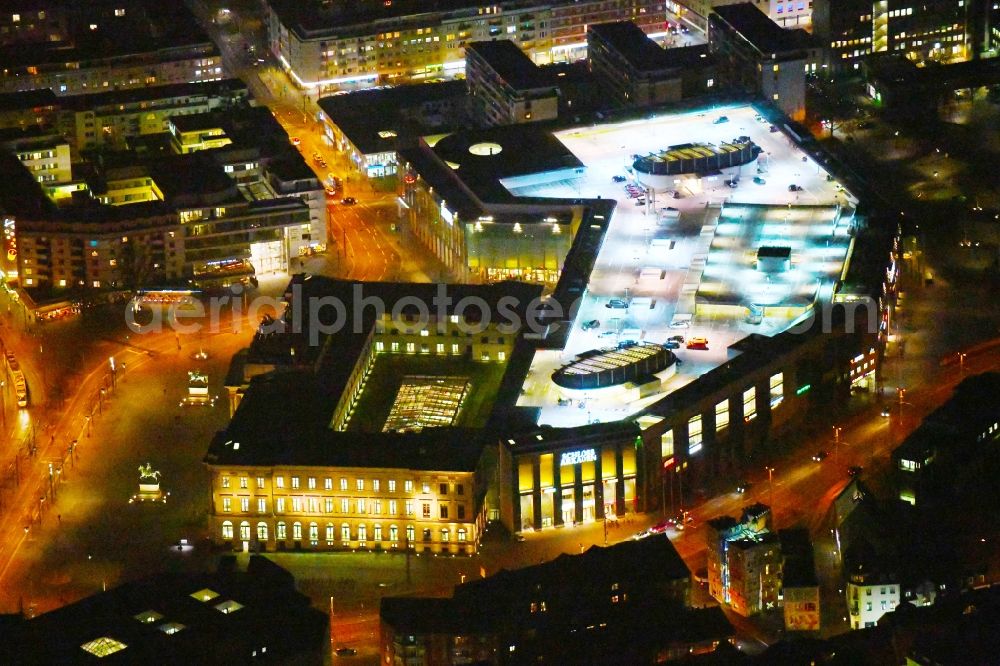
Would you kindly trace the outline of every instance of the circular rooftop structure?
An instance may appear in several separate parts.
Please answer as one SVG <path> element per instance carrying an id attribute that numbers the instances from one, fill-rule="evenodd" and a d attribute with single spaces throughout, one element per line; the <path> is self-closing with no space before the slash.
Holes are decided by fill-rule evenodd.
<path id="1" fill-rule="evenodd" d="M 733 141 L 719 144 L 693 143 L 678 145 L 644 156 L 637 156 L 633 163 L 635 174 L 640 183 L 654 190 L 673 189 L 675 179 L 684 175 L 706 176 L 720 173 L 724 169 L 737 167 L 753 162 L 762 150 L 747 137 L 740 137 Z"/>
<path id="2" fill-rule="evenodd" d="M 504 149 L 500 144 L 492 142 L 481 142 L 471 145 L 468 150 L 470 154 L 481 156 L 490 156 L 498 154 Z"/>
<path id="3" fill-rule="evenodd" d="M 581 354 L 570 363 L 563 366 L 552 374 L 552 380 L 560 387 L 579 390 L 602 388 L 621 384 L 660 372 L 674 364 L 675 358 L 673 353 L 660 345 L 649 343 L 637 343 L 606 350 L 592 350 Z"/>

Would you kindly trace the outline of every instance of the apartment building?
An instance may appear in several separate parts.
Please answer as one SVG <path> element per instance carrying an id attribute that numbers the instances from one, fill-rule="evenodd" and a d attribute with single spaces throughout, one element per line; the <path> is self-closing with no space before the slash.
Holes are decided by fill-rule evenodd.
<path id="1" fill-rule="evenodd" d="M 0 29 L 6 24 L 7 33 L 0 32 L 0 61 L 5 62 L 0 77 L 0 90 L 10 92 L 48 88 L 58 95 L 66 95 L 168 84 L 224 79 L 221 55 L 184 6 L 168 6 L 148 0 L 95 0 L 87 3 L 25 3 L 30 9 L 4 12 Z"/>
<path id="2" fill-rule="evenodd" d="M 697 27 L 703 31 L 707 30 L 709 17 L 716 7 L 737 4 L 751 4 L 780 26 L 784 28 L 793 28 L 806 27 L 811 23 L 813 10 L 813 0 L 679 0 L 675 2 L 668 2 L 668 6 L 674 4 L 685 21 Z"/>
<path id="3" fill-rule="evenodd" d="M 533 0 L 515 0 L 489 5 L 460 2 L 438 3 L 431 6 L 414 2 L 389 2 L 324 3 L 317 0 L 268 0 L 266 22 L 270 49 L 300 87 L 322 93 L 340 88 L 453 76 L 464 71 L 465 46 L 474 41 L 511 40 L 537 64 L 577 60 L 586 56 L 586 28 L 587 24 L 624 20 L 636 22 L 645 33 L 661 33 L 664 29 L 664 4 L 656 0 L 558 0 L 552 4 Z"/>
<path id="4" fill-rule="evenodd" d="M 4 151 L 14 153 L 23 166 L 34 176 L 38 183 L 46 184 L 67 182 L 72 178 L 70 145 L 60 135 L 44 132 L 38 128 L 25 131 L 15 128 L 0 131 L 0 151 Z"/>
<path id="5" fill-rule="evenodd" d="M 932 0 L 916 3 L 899 0 L 814 0 L 813 32 L 827 51 L 827 64 L 834 69 L 859 69 L 864 56 L 877 53 L 897 53 L 917 62 L 932 61 L 951 62 L 971 59 L 989 47 L 990 19 L 996 17 L 995 3 L 985 0 Z"/>
<path id="6" fill-rule="evenodd" d="M 850 626 L 852 630 L 873 627 L 883 615 L 894 610 L 901 600 L 901 586 L 894 578 L 881 569 L 859 565 L 847 575 L 846 594 Z"/>
<path id="7" fill-rule="evenodd" d="M 588 25 L 588 60 L 592 71 L 615 100 L 622 105 L 645 106 L 679 101 L 684 98 L 707 92 L 713 92 L 716 87 L 714 68 L 706 46 L 663 49 L 631 22 Z"/>
<path id="8" fill-rule="evenodd" d="M 508 40 L 472 42 L 466 46 L 466 80 L 478 120 L 485 125 L 504 125 L 552 120 L 558 117 L 558 88 L 552 84 L 550 78 L 542 74 L 536 64 L 516 45 Z"/>
<path id="9" fill-rule="evenodd" d="M 804 30 L 786 30 L 781 28 L 754 6 L 748 3 L 716 7 L 709 19 L 709 43 L 711 52 L 717 56 L 720 77 L 726 84 L 738 87 L 756 95 L 780 109 L 794 120 L 802 121 L 805 117 L 805 77 L 808 72 L 815 72 L 820 58 L 820 51 L 813 39 Z"/>
<path id="10" fill-rule="evenodd" d="M 107 154 L 101 162 L 81 162 L 68 168 L 68 146 L 62 142 L 65 169 L 58 171 L 59 159 L 44 157 L 56 149 L 27 150 L 3 155 L 11 175 L 0 184 L 0 209 L 16 237 L 18 269 L 23 287 L 110 289 L 134 288 L 139 284 L 195 284 L 206 286 L 251 280 L 255 275 L 287 270 L 291 259 L 326 246 L 323 188 L 267 110 L 250 108 L 237 113 L 178 116 L 169 122 L 175 131 L 161 136 L 181 139 L 174 154 Z M 183 151 L 186 137 L 193 136 L 205 150 Z M 202 134 L 226 139 L 206 148 Z M 191 132 L 178 130 L 188 122 Z M 24 156 L 28 168 L 17 160 Z"/>

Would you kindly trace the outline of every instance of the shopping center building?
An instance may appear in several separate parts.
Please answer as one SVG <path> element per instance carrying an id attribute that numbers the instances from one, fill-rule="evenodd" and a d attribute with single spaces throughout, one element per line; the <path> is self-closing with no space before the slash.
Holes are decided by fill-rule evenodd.
<path id="1" fill-rule="evenodd" d="M 509 427 L 500 440 L 502 471 L 496 510 L 510 530 L 539 529 L 687 503 L 692 490 L 744 474 L 749 456 L 759 453 L 775 435 L 795 427 L 810 407 L 847 398 L 852 390 L 874 390 L 895 278 L 894 229 L 879 229 L 858 212 L 859 202 L 824 166 L 825 156 L 800 146 L 781 120 L 773 111 L 737 106 L 695 109 L 554 131 L 523 126 L 505 135 L 504 128 L 456 132 L 420 141 L 419 147 L 400 150 L 400 218 L 428 243 L 459 276 L 488 280 L 519 268 L 519 279 L 550 282 L 553 318 L 544 335 L 515 349 L 511 364 L 523 370 L 522 380 L 494 406 Z M 518 237 L 546 226 L 526 220 L 570 211 L 573 216 L 557 272 L 537 276 L 528 270 Z M 511 242 L 497 246 L 486 271 L 477 270 L 476 235 L 482 228 L 506 235 Z"/>
<path id="2" fill-rule="evenodd" d="M 772 110 L 733 105 L 552 130 L 534 125 L 451 132 L 398 151 L 399 218 L 468 285 L 358 284 L 385 301 L 386 313 L 405 297 L 412 308 L 434 303 L 438 288 L 450 289 L 456 301 L 478 295 L 494 315 L 508 296 L 522 324 L 463 336 L 458 310 L 436 311 L 412 331 L 381 315 L 365 314 L 357 333 L 322 336 L 320 345 L 308 343 L 309 332 L 258 335 L 249 351 L 235 359 L 227 382 L 236 411 L 230 429 L 216 437 L 206 460 L 215 475 L 213 530 L 223 542 L 236 543 L 237 517 L 225 516 L 220 475 L 266 476 L 271 473 L 319 479 L 365 479 L 413 479 L 415 488 L 427 476 L 474 487 L 461 527 L 433 501 L 412 516 L 397 502 L 391 520 L 384 511 L 391 496 L 367 497 L 361 517 L 348 496 L 331 496 L 333 515 L 324 514 L 326 496 L 311 508 L 303 495 L 296 511 L 260 518 L 324 530 L 329 521 L 334 539 L 279 539 L 288 548 L 371 548 L 373 524 L 432 531 L 411 546 L 436 552 L 469 552 L 486 522 L 502 522 L 510 532 L 548 529 L 689 505 L 691 494 L 727 488 L 810 410 L 849 399 L 852 391 L 874 389 L 894 291 L 896 228 L 882 228 L 858 211 L 860 203 L 824 166 L 827 156 L 802 149 Z M 246 401 L 288 371 L 310 378 L 323 409 L 309 435 L 295 435 L 299 402 L 275 392 L 275 422 L 252 429 L 238 425 L 255 411 Z M 285 297 L 298 304 L 296 289 L 359 304 L 354 284 L 297 275 Z M 428 453 L 454 445 L 461 468 L 411 461 L 404 446 L 408 437 L 426 437 Z M 328 442 L 323 454 L 301 467 L 293 451 L 298 441 Z M 289 440 L 273 457 L 256 463 L 253 457 L 276 428 Z M 350 457 L 352 437 L 366 440 L 370 457 Z M 644 168 L 671 163 L 661 179 L 643 179 Z M 384 446 L 398 453 L 395 467 L 379 457 Z M 459 526 L 466 531 L 466 547 L 451 542 Z M 337 538 L 340 523 L 347 522 L 350 539 Z"/>

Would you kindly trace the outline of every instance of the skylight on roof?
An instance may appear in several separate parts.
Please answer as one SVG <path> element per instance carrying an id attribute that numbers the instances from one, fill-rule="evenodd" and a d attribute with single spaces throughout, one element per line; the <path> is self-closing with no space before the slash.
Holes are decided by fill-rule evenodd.
<path id="1" fill-rule="evenodd" d="M 134 616 L 134 618 L 140 622 L 147 624 L 153 623 L 163 618 L 163 616 L 157 612 L 152 610 L 148 610 Z"/>
<path id="2" fill-rule="evenodd" d="M 397 136 L 396 132 L 392 130 L 383 130 L 378 132 L 378 137 L 385 139 L 392 138 Z"/>
<path id="3" fill-rule="evenodd" d="M 125 649 L 127 645 L 111 637 L 101 637 L 80 645 L 81 649 L 100 658 L 102 658 Z"/>
<path id="4" fill-rule="evenodd" d="M 243 605 L 230 599 L 215 606 L 215 608 L 224 614 L 229 614 L 237 611 L 243 608 Z"/>
<path id="5" fill-rule="evenodd" d="M 158 627 L 159 630 L 168 635 L 172 635 L 177 633 L 181 631 L 187 627 L 181 623 L 175 622 L 170 622 L 162 624 Z"/>
<path id="6" fill-rule="evenodd" d="M 219 596 L 216 592 L 210 589 L 206 588 L 192 593 L 190 596 L 198 600 L 203 602 L 207 602 Z"/>

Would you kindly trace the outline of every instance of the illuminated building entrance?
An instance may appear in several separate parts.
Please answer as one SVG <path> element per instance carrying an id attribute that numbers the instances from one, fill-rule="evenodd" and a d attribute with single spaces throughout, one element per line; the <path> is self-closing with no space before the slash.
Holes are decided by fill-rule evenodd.
<path id="1" fill-rule="evenodd" d="M 533 530 L 591 522 L 643 510 L 644 504 L 636 493 L 637 477 L 643 474 L 641 458 L 643 451 L 635 424 L 618 422 L 605 424 L 595 432 L 593 424 L 585 429 L 543 429 L 505 440 L 503 455 L 509 462 L 512 501 L 509 506 L 511 528 L 515 531 Z"/>
<path id="2" fill-rule="evenodd" d="M 250 245 L 251 253 L 251 262 L 257 275 L 278 272 L 286 270 L 287 264 L 283 240 L 269 242 L 255 243 Z"/>

